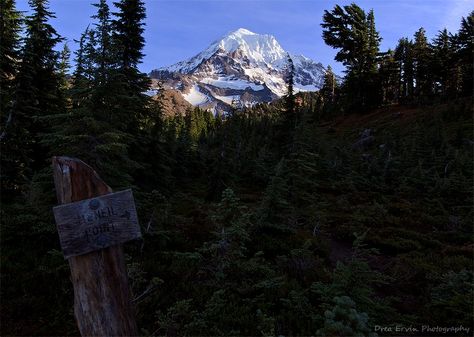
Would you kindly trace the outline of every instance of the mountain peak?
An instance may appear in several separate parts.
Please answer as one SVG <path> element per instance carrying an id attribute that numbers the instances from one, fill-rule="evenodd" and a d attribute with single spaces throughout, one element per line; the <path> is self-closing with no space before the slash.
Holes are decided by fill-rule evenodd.
<path id="1" fill-rule="evenodd" d="M 227 36 L 234 35 L 238 36 L 249 35 L 257 35 L 257 34 L 247 29 L 243 28 L 240 28 L 227 34 Z"/>
<path id="2" fill-rule="evenodd" d="M 280 45 L 274 36 L 266 34 L 258 34 L 250 31 L 244 28 L 239 28 L 239 29 L 225 36 L 220 40 L 210 46 L 208 50 L 213 52 L 217 51 L 221 51 L 229 53 L 239 50 L 251 61 L 257 65 L 264 64 L 274 66 L 277 61 L 279 65 L 282 59 L 286 59 L 287 54 Z"/>
<path id="3" fill-rule="evenodd" d="M 227 34 L 212 43 L 202 52 L 187 60 L 182 61 L 171 66 L 158 69 L 152 72 L 152 77 L 164 82 L 167 88 L 180 91 L 185 99 L 192 104 L 205 108 L 210 108 L 216 111 L 227 111 L 234 101 L 238 101 L 245 105 L 251 105 L 261 102 L 268 102 L 278 97 L 285 95 L 287 91 L 288 52 L 283 49 L 273 35 L 256 33 L 244 28 L 240 28 Z M 316 91 L 322 86 L 325 72 L 324 68 L 321 64 L 301 55 L 291 55 L 294 62 L 295 71 L 294 76 L 294 91 Z"/>

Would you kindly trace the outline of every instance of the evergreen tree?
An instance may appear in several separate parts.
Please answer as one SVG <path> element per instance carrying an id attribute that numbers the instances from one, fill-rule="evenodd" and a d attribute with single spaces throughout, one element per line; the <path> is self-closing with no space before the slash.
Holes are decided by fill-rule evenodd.
<path id="1" fill-rule="evenodd" d="M 146 15 L 144 2 L 140 0 L 121 0 L 114 3 L 118 11 L 114 15 L 112 22 L 112 36 L 117 65 L 116 69 L 113 74 L 115 104 L 120 107 L 119 113 L 122 124 L 120 128 L 132 137 L 128 139 L 130 158 L 136 167 L 132 170 L 138 169 L 137 173 L 143 170 L 145 163 L 137 162 L 144 157 L 144 145 L 147 141 L 141 130 L 146 128 L 147 121 L 150 117 L 150 99 L 145 93 L 149 88 L 150 80 L 147 75 L 139 71 L 138 66 L 142 60 L 143 56 L 144 39 L 143 35 Z"/>
<path id="2" fill-rule="evenodd" d="M 196 152 L 197 146 L 196 142 L 193 138 L 192 131 L 193 133 L 193 119 L 195 119 L 194 112 L 191 108 L 186 111 L 183 121 L 184 125 L 179 131 L 177 136 L 175 158 L 176 156 L 176 167 L 174 173 L 177 177 L 181 177 L 184 183 L 185 178 L 189 178 L 191 174 L 195 172 L 194 168 L 197 168 L 198 164 L 196 161 Z M 193 166 L 193 170 L 187 170 Z"/>
<path id="3" fill-rule="evenodd" d="M 55 16 L 48 9 L 48 0 L 30 0 L 29 3 L 33 13 L 25 18 L 26 29 L 24 45 L 20 56 L 22 61 L 18 74 L 15 79 L 16 85 L 15 99 L 13 103 L 10 129 L 3 141 L 2 152 L 11 154 L 10 161 L 3 171 L 11 177 L 5 178 L 13 182 L 14 189 L 19 190 L 32 176 L 34 172 L 49 164 L 49 150 L 42 142 L 42 138 L 49 129 L 47 116 L 59 113 L 64 109 L 59 87 L 58 62 L 60 53 L 53 49 L 62 39 L 48 21 Z"/>
<path id="4" fill-rule="evenodd" d="M 115 17 L 112 23 L 114 48 L 115 48 L 117 60 L 117 72 L 114 80 L 120 83 L 120 90 L 116 92 L 116 96 L 124 113 L 128 115 L 127 123 L 129 132 L 137 133 L 142 119 L 146 117 L 147 111 L 148 97 L 144 92 L 149 89 L 150 81 L 147 75 L 139 71 L 138 66 L 141 62 L 143 56 L 144 39 L 143 35 L 144 29 L 144 21 L 146 17 L 145 7 L 142 0 L 122 0 L 113 4 L 120 10 L 114 14 Z"/>
<path id="5" fill-rule="evenodd" d="M 248 218 L 249 215 L 245 207 L 241 205 L 239 200 L 232 189 L 227 188 L 223 191 L 221 201 L 217 204 L 217 209 L 211 216 L 212 220 L 216 227 L 214 234 L 217 240 L 211 244 L 208 248 L 212 253 L 215 259 L 214 264 L 215 271 L 217 279 L 228 278 L 230 281 L 235 275 L 229 269 L 233 266 L 235 269 L 238 265 L 238 260 L 244 258 L 247 251 L 246 244 L 250 239 L 248 232 L 249 219 Z"/>
<path id="6" fill-rule="evenodd" d="M 277 126 L 276 141 L 279 145 L 280 149 L 282 150 L 281 155 L 284 155 L 292 151 L 294 134 L 298 121 L 298 116 L 295 107 L 294 82 L 294 64 L 289 54 L 287 56 L 287 73 L 286 77 L 287 93 L 284 97 L 284 105 L 280 114 L 280 121 Z"/>
<path id="7" fill-rule="evenodd" d="M 61 123 L 55 125 L 53 134 L 48 140 L 63 154 L 78 157 L 93 166 L 111 186 L 129 186 L 132 180 L 131 173 L 138 165 L 129 157 L 130 144 L 134 138 L 129 130 L 130 112 L 120 101 L 121 93 L 126 92 L 126 83 L 118 80 L 116 68 L 118 57 L 112 35 L 112 22 L 108 5 L 105 0 L 100 0 L 95 6 L 97 10 L 96 14 L 92 17 L 96 22 L 93 29 L 87 28 L 80 40 L 80 47 L 76 54 L 77 65 L 74 74 L 73 86 L 71 93 L 73 103 L 71 111 L 63 115 Z"/>
<path id="8" fill-rule="evenodd" d="M 144 55 L 142 51 L 145 41 L 143 36 L 144 28 L 144 20 L 146 16 L 145 6 L 142 0 L 122 0 L 113 4 L 120 10 L 114 14 L 115 18 L 113 22 L 114 34 L 114 42 L 116 43 L 118 51 L 118 63 L 120 68 L 125 69 L 137 69 Z"/>
<path id="9" fill-rule="evenodd" d="M 90 152 L 94 152 L 94 147 L 92 139 L 98 133 L 94 117 L 90 110 L 90 100 L 92 93 L 93 81 L 95 73 L 94 62 L 96 54 L 95 49 L 95 31 L 88 28 L 82 33 L 79 41 L 75 41 L 79 44 L 79 48 L 75 52 L 75 62 L 76 66 L 71 77 L 68 81 L 69 85 L 67 93 L 70 101 L 67 111 L 59 117 L 53 128 L 53 132 L 48 139 L 57 154 L 65 154 L 80 158 L 86 161 L 90 159 Z"/>
<path id="10" fill-rule="evenodd" d="M 325 312 L 325 316 L 324 327 L 317 332 L 317 336 L 356 336 L 373 337 L 378 336 L 372 332 L 368 325 L 368 315 L 365 313 L 361 313 L 357 312 L 355 303 L 349 296 L 341 296 L 333 298 L 334 306 L 332 309 Z"/>
<path id="11" fill-rule="evenodd" d="M 19 189 L 20 185 L 23 181 L 24 167 L 20 164 L 27 160 L 20 155 L 24 150 L 21 143 L 15 143 L 27 132 L 16 123 L 13 123 L 14 115 L 13 110 L 15 103 L 15 90 L 16 78 L 18 74 L 20 55 L 20 46 L 21 14 L 15 9 L 15 0 L 8 0 L 0 2 L 0 115 L 0 142 L 2 154 L 1 157 L 1 178 L 0 183 L 2 187 L 2 202 L 7 199 L 11 200 L 11 196 Z"/>
<path id="12" fill-rule="evenodd" d="M 399 72 L 400 74 L 399 65 L 395 59 L 395 53 L 391 50 L 386 51 L 388 52 L 382 54 L 380 62 L 379 70 L 380 88 L 382 91 L 382 103 L 387 104 L 396 103 L 399 97 L 400 81 Z"/>
<path id="13" fill-rule="evenodd" d="M 66 91 L 69 87 L 69 79 L 70 61 L 71 53 L 69 48 L 67 44 L 64 44 L 62 51 L 61 51 L 59 63 L 58 72 L 60 83 L 59 87 L 61 92 L 62 92 Z"/>
<path id="14" fill-rule="evenodd" d="M 464 324 L 463 322 L 473 322 L 472 313 L 473 309 L 471 305 L 474 299 L 473 274 L 471 270 L 464 269 L 458 272 L 450 271 L 439 275 L 440 279 L 438 284 L 432 288 L 431 293 L 432 302 L 431 309 L 439 319 L 447 319 L 449 323 L 454 325 L 459 324 Z"/>
<path id="15" fill-rule="evenodd" d="M 342 7 L 337 4 L 331 12 L 325 10 L 321 26 L 323 27 L 323 39 L 328 45 L 339 50 L 334 59 L 343 63 L 347 67 L 346 74 L 347 72 L 344 91 L 348 105 L 354 108 L 361 109 L 365 109 L 378 104 L 380 99 L 378 95 L 374 93 L 374 89 L 377 88 L 376 76 L 377 68 L 377 56 L 379 45 L 381 40 L 375 27 L 375 20 L 373 10 L 367 15 L 356 3 Z"/>
<path id="16" fill-rule="evenodd" d="M 399 41 L 395 51 L 394 57 L 398 64 L 400 83 L 399 97 L 401 102 L 404 103 L 410 102 L 413 98 L 414 92 L 414 72 L 413 49 L 413 43 L 406 38 L 399 39 Z"/>
<path id="17" fill-rule="evenodd" d="M 447 91 L 447 86 L 449 74 L 452 69 L 451 67 L 453 60 L 452 55 L 452 49 L 450 45 L 450 37 L 446 28 L 445 30 L 440 31 L 433 41 L 432 45 L 433 47 L 432 69 L 432 73 L 434 78 L 434 93 L 444 97 Z"/>
<path id="18" fill-rule="evenodd" d="M 117 62 L 117 56 L 115 54 L 117 46 L 112 46 L 112 23 L 110 15 L 110 10 L 106 0 L 101 0 L 97 3 L 92 5 L 97 8 L 97 13 L 91 17 L 98 21 L 95 25 L 93 42 L 95 43 L 93 50 L 89 50 L 89 54 L 88 56 L 95 64 L 95 72 L 93 76 L 96 83 L 96 85 L 106 85 L 110 80 L 111 74 Z"/>
<path id="19" fill-rule="evenodd" d="M 0 94 L 0 111 L 2 112 L 1 127 L 1 140 L 7 135 L 7 126 L 11 123 L 12 113 L 12 107 L 14 100 L 14 96 L 15 78 L 17 75 L 20 57 L 20 42 L 21 20 L 21 14 L 16 9 L 14 0 L 4 0 L 0 5 Z"/>
<path id="20" fill-rule="evenodd" d="M 424 28 L 420 28 L 415 34 L 414 39 L 413 49 L 414 65 L 414 77 L 416 85 L 415 88 L 415 95 L 419 101 L 417 102 L 422 102 L 432 95 L 433 86 L 430 72 L 431 58 L 431 50 L 426 37 Z"/>
<path id="21" fill-rule="evenodd" d="M 71 103 L 71 84 L 69 72 L 70 68 L 69 58 L 70 60 L 70 51 L 68 45 L 64 44 L 62 51 L 61 50 L 57 73 L 58 77 L 58 100 L 62 108 L 52 114 L 45 116 L 45 119 L 48 123 L 49 127 L 47 131 L 43 136 L 41 142 L 50 148 L 49 155 L 54 156 L 62 153 L 57 151 L 61 148 L 62 144 L 58 144 L 62 141 L 56 139 L 56 132 L 58 125 L 61 125 L 61 121 L 65 118 L 69 118 L 71 117 L 69 113 L 72 106 Z"/>
<path id="22" fill-rule="evenodd" d="M 368 36 L 368 46 L 366 54 L 366 68 L 364 71 L 364 80 L 367 86 L 365 94 L 367 96 L 366 101 L 362 104 L 372 107 L 380 105 L 383 100 L 380 80 L 378 74 L 378 56 L 381 39 L 375 25 L 375 20 L 374 11 L 370 10 L 367 16 Z"/>
<path id="23" fill-rule="evenodd" d="M 79 40 L 74 40 L 74 42 L 78 44 L 78 48 L 75 52 L 75 57 L 74 62 L 75 60 L 76 67 L 73 74 L 74 80 L 75 82 L 79 78 L 85 77 L 86 68 L 86 62 L 85 47 L 86 39 L 88 38 L 89 30 L 89 25 L 82 34 Z"/>
<path id="24" fill-rule="evenodd" d="M 286 159 L 282 158 L 276 166 L 274 174 L 267 186 L 265 192 L 259 211 L 259 223 L 263 228 L 267 227 L 276 229 L 283 232 L 291 230 L 288 224 L 288 220 L 293 212 L 293 206 L 290 202 L 290 191 L 289 178 L 288 163 Z"/>
<path id="25" fill-rule="evenodd" d="M 176 159 L 173 154 L 175 150 L 176 142 L 176 131 L 173 127 L 169 127 L 164 119 L 161 105 L 158 97 L 158 101 L 152 101 L 149 107 L 149 116 L 143 129 L 142 142 L 143 150 L 140 155 L 136 154 L 136 160 L 141 163 L 141 168 L 137 171 L 137 175 L 141 180 L 135 179 L 140 183 L 139 187 L 146 191 L 158 190 L 167 195 L 171 192 L 174 184 L 173 173 L 173 168 L 177 166 Z"/>
<path id="26" fill-rule="evenodd" d="M 362 68 L 363 64 L 358 59 L 361 55 L 367 45 L 367 35 L 366 14 L 359 6 L 352 4 L 348 6 L 341 7 L 337 4 L 331 12 L 325 10 L 321 26 L 323 27 L 323 40 L 331 47 L 340 49 L 336 55 L 335 60 L 341 62 L 347 67 L 349 71 L 355 68 Z"/>
<path id="27" fill-rule="evenodd" d="M 368 34 L 368 46 L 367 61 L 367 65 L 368 71 L 375 71 L 377 66 L 377 54 L 379 50 L 381 39 L 377 30 L 376 31 L 375 18 L 374 12 L 371 8 L 367 16 Z"/>
<path id="28" fill-rule="evenodd" d="M 286 106 L 286 113 L 290 115 L 288 116 L 293 116 L 295 112 L 295 107 L 294 84 L 294 72 L 295 70 L 293 61 L 288 53 L 287 60 L 288 63 L 287 68 L 287 95 L 285 96 Z M 295 125 L 293 124 L 289 124 L 293 127 Z M 293 118 L 289 117 L 291 121 L 291 119 Z"/>
<path id="29" fill-rule="evenodd" d="M 474 68 L 474 41 L 473 37 L 474 31 L 474 10 L 466 17 L 462 17 L 461 26 L 456 36 L 455 41 L 457 48 L 457 56 L 459 60 L 461 68 L 461 96 L 473 96 Z"/>
<path id="30" fill-rule="evenodd" d="M 48 0 L 30 0 L 30 5 L 34 14 L 26 17 L 26 35 L 24 47 L 22 53 L 22 64 L 18 78 L 17 105 L 16 110 L 28 120 L 29 132 L 31 136 L 34 163 L 41 165 L 46 161 L 45 150 L 40 144 L 40 138 L 47 131 L 48 126 L 42 117 L 60 112 L 63 108 L 59 103 L 59 67 L 60 53 L 54 49 L 62 39 L 48 22 L 51 18 L 55 18 L 54 14 L 48 11 Z"/>
<path id="31" fill-rule="evenodd" d="M 78 44 L 78 48 L 75 52 L 75 62 L 76 66 L 72 78 L 72 87 L 70 91 L 72 102 L 72 108 L 75 109 L 81 106 L 84 101 L 88 98 L 91 92 L 92 81 L 94 73 L 93 63 L 95 52 L 94 46 L 95 44 L 95 35 L 93 30 L 90 30 L 88 26 L 85 31 L 81 35 L 80 39 L 76 41 Z"/>
<path id="32" fill-rule="evenodd" d="M 324 77 L 324 81 L 323 86 L 320 91 L 321 94 L 323 99 L 324 104 L 333 104 L 335 100 L 336 94 L 336 88 L 337 84 L 336 81 L 335 76 L 330 65 L 328 65 Z"/>
<path id="33" fill-rule="evenodd" d="M 209 146 L 213 148 L 208 152 L 208 156 L 206 159 L 206 165 L 209 172 L 207 176 L 207 193 L 206 198 L 209 200 L 213 200 L 219 197 L 226 188 L 228 182 L 231 176 L 230 172 L 226 170 L 228 166 L 229 156 L 228 152 L 229 148 L 227 122 L 224 123 L 222 116 L 218 114 L 215 118 L 214 128 L 210 134 L 209 141 Z"/>

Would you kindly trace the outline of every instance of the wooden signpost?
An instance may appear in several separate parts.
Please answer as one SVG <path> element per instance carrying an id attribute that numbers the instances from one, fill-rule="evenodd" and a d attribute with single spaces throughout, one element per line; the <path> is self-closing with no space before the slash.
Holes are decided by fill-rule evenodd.
<path id="1" fill-rule="evenodd" d="M 131 190 L 128 190 L 107 195 L 67 204 L 53 208 L 54 213 L 60 238 L 61 245 L 65 258 L 81 255 L 92 251 L 101 249 L 135 239 L 140 238 L 141 234 Z"/>
<path id="2" fill-rule="evenodd" d="M 124 256 L 121 243 L 141 236 L 131 190 L 114 193 L 92 168 L 78 159 L 65 157 L 53 157 L 53 172 L 58 201 L 62 206 L 55 207 L 54 211 L 63 252 L 69 263 L 74 291 L 74 312 L 79 330 L 82 336 L 137 336 L 138 332 L 132 306 Z"/>

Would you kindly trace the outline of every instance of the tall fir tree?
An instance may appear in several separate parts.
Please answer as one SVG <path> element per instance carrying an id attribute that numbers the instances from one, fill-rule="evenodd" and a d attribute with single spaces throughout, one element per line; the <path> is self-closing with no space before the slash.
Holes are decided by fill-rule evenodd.
<path id="1" fill-rule="evenodd" d="M 94 42 L 96 43 L 94 51 L 95 54 L 89 55 L 95 63 L 95 71 L 94 78 L 98 86 L 99 85 L 106 85 L 110 80 L 111 73 L 117 63 L 116 47 L 112 45 L 112 24 L 110 10 L 106 0 L 100 0 L 99 2 L 92 5 L 97 8 L 97 13 L 91 17 L 97 20 L 94 31 Z"/>
<path id="2" fill-rule="evenodd" d="M 118 63 L 120 68 L 125 69 L 137 69 L 144 55 L 142 50 L 145 42 L 143 35 L 144 31 L 144 21 L 146 17 L 146 13 L 145 6 L 142 0 L 122 0 L 114 3 L 114 4 L 119 10 L 119 12 L 114 13 L 115 17 L 113 21 L 114 34 L 114 40 L 118 48 Z"/>
<path id="3" fill-rule="evenodd" d="M 379 52 L 379 48 L 381 40 L 380 36 L 377 30 L 376 31 L 375 18 L 374 12 L 371 8 L 367 16 L 368 34 L 368 41 L 367 64 L 367 70 L 372 72 L 376 71 L 377 65 L 377 53 Z"/>
<path id="4" fill-rule="evenodd" d="M 95 5 L 97 13 L 91 17 L 96 20 L 93 28 L 88 27 L 81 37 L 79 49 L 76 53 L 76 68 L 74 72 L 73 86 L 71 90 L 72 103 L 72 109 L 62 116 L 62 121 L 54 126 L 53 134 L 50 138 L 57 152 L 82 159 L 94 167 L 108 183 L 115 187 L 129 186 L 132 181 L 131 172 L 136 165 L 130 158 L 129 153 L 130 143 L 134 137 L 128 133 L 128 113 L 116 99 L 116 94 L 123 92 L 124 82 L 117 81 L 116 68 L 118 57 L 112 35 L 112 23 L 110 10 L 106 0 L 101 0 Z"/>
<path id="5" fill-rule="evenodd" d="M 278 143 L 281 150 L 281 155 L 285 155 L 292 151 L 293 143 L 293 138 L 298 121 L 297 109 L 295 107 L 294 82 L 294 64 L 289 54 L 287 56 L 286 80 L 287 88 L 287 93 L 284 97 L 283 106 L 280 116 L 280 120 L 277 126 L 276 141 Z"/>
<path id="6" fill-rule="evenodd" d="M 424 28 L 420 28 L 415 34 L 413 48 L 414 66 L 415 90 L 415 95 L 420 103 L 426 101 L 426 99 L 432 95 L 433 87 L 430 71 L 432 56 L 430 46 L 426 37 L 426 32 Z"/>
<path id="7" fill-rule="evenodd" d="M 375 18 L 372 10 L 368 14 L 354 3 L 343 7 L 336 5 L 333 10 L 324 12 L 322 27 L 323 27 L 323 38 L 327 45 L 339 49 L 336 55 L 335 60 L 343 63 L 346 67 L 346 79 L 344 87 L 345 100 L 351 108 L 364 110 L 377 105 L 381 96 L 373 93 L 377 86 L 376 76 L 377 68 L 377 57 L 379 45 L 381 40 L 375 26 Z"/>
<path id="8" fill-rule="evenodd" d="M 146 160 L 142 163 L 145 157 L 143 145 L 149 141 L 142 131 L 146 129 L 150 115 L 150 99 L 145 93 L 150 87 L 150 78 L 138 69 L 138 65 L 142 62 L 144 45 L 145 41 L 143 36 L 146 16 L 145 6 L 143 0 L 121 0 L 114 3 L 118 11 L 114 13 L 114 19 L 112 23 L 112 36 L 117 59 L 117 68 L 113 75 L 115 84 L 115 99 L 120 108 L 120 113 L 124 118 L 124 131 L 133 137 L 130 141 L 129 146 L 131 158 L 135 165 L 137 177 L 143 176 L 143 172 L 146 168 Z"/>
<path id="9" fill-rule="evenodd" d="M 13 109 L 15 104 L 15 92 L 16 82 L 20 61 L 20 35 L 22 18 L 20 12 L 16 10 L 15 4 L 15 0 L 5 0 L 0 3 L 0 116 L 0 144 L 2 149 L 1 164 L 0 183 L 2 187 L 2 203 L 6 199 L 11 199 L 11 197 L 19 188 L 23 179 L 23 166 L 20 164 L 27 158 L 21 158 L 22 148 L 22 144 L 14 142 L 17 135 L 19 140 L 24 132 L 17 123 L 13 123 L 14 115 Z"/>
<path id="10" fill-rule="evenodd" d="M 399 74 L 400 89 L 399 90 L 399 99 L 401 103 L 406 103 L 410 102 L 413 98 L 414 92 L 414 72 L 413 49 L 413 43 L 406 38 L 403 38 L 398 41 L 397 47 L 396 45 L 394 56 L 395 60 L 398 64 Z"/>
<path id="11" fill-rule="evenodd" d="M 118 47 L 114 38 L 114 25 L 108 3 L 104 0 L 100 0 L 95 6 L 98 10 L 93 17 L 96 21 L 95 28 L 89 32 L 89 38 L 86 47 L 86 58 L 91 60 L 90 68 L 91 74 L 90 87 L 90 94 L 80 112 L 86 115 L 89 127 L 84 130 L 77 130 L 82 133 L 86 131 L 87 142 L 79 149 L 107 180 L 113 186 L 129 186 L 132 182 L 131 174 L 136 165 L 130 158 L 130 143 L 134 138 L 128 131 L 129 113 L 119 99 L 120 95 L 124 90 L 124 83 L 118 80 L 117 71 L 119 56 Z"/>
<path id="12" fill-rule="evenodd" d="M 375 18 L 374 11 L 370 10 L 367 16 L 367 29 L 368 39 L 366 56 L 366 68 L 363 76 L 366 89 L 363 95 L 366 101 L 362 102 L 364 106 L 374 107 L 380 105 L 383 100 L 380 80 L 380 76 L 378 76 L 378 56 L 381 39 L 375 25 Z"/>
<path id="13" fill-rule="evenodd" d="M 1 127 L 2 138 L 6 137 L 6 127 L 11 121 L 12 106 L 14 98 L 15 79 L 18 71 L 20 58 L 20 40 L 21 24 L 22 20 L 20 12 L 16 10 L 15 4 L 15 0 L 4 0 L 0 5 L 0 90 L 0 110 L 2 114 Z"/>
<path id="14" fill-rule="evenodd" d="M 141 62 L 144 55 L 143 50 L 145 41 L 143 35 L 146 15 L 145 6 L 142 0 L 122 0 L 113 4 L 120 10 L 114 14 L 115 18 L 112 22 L 114 46 L 117 53 L 117 72 L 115 80 L 122 82 L 122 91 L 117 93 L 117 97 L 121 103 L 122 109 L 127 110 L 129 115 L 127 123 L 128 127 L 131 132 L 138 132 L 142 119 L 146 118 L 147 112 L 146 108 L 149 101 L 148 97 L 144 92 L 149 89 L 150 81 L 147 75 L 139 71 L 138 66 Z"/>
<path id="15" fill-rule="evenodd" d="M 72 76 L 72 86 L 71 90 L 72 108 L 74 109 L 79 107 L 87 99 L 91 92 L 91 88 L 94 71 L 93 65 L 95 52 L 94 46 L 95 44 L 95 32 L 87 27 L 85 31 L 81 35 L 80 39 L 75 41 L 78 45 L 78 48 L 75 52 L 75 69 Z"/>
<path id="16" fill-rule="evenodd" d="M 288 53 L 287 58 L 287 94 L 285 98 L 286 100 L 286 109 L 287 113 L 293 114 L 294 113 L 295 105 L 294 98 L 295 100 L 294 93 L 294 74 L 295 70 L 293 61 L 290 55 Z"/>
<path id="17" fill-rule="evenodd" d="M 473 37 L 474 33 L 474 10 L 467 17 L 463 17 L 461 21 L 461 26 L 456 36 L 455 40 L 457 47 L 457 55 L 461 68 L 461 87 L 460 92 L 462 96 L 473 96 L 474 74 L 474 41 Z"/>
<path id="18" fill-rule="evenodd" d="M 457 85 L 456 84 L 458 75 L 458 67 L 453 56 L 455 51 L 452 45 L 452 39 L 447 30 L 448 29 L 442 29 L 434 39 L 432 43 L 433 49 L 432 62 L 431 66 L 434 83 L 434 93 L 444 98 L 448 97 L 453 97 L 455 94 Z"/>
<path id="19" fill-rule="evenodd" d="M 339 85 L 337 82 L 335 74 L 332 70 L 331 66 L 328 66 L 324 75 L 324 80 L 323 85 L 319 92 L 319 94 L 316 99 L 317 102 L 314 107 L 311 108 L 315 119 L 318 120 L 318 119 L 333 116 L 340 107 L 338 103 L 339 97 Z"/>
<path id="20" fill-rule="evenodd" d="M 69 79 L 70 61 L 71 53 L 70 48 L 69 48 L 67 43 L 64 45 L 60 55 L 59 65 L 58 69 L 58 73 L 60 81 L 59 85 L 62 92 L 66 91 L 69 87 Z"/>
<path id="21" fill-rule="evenodd" d="M 49 130 L 48 117 L 61 112 L 64 108 L 60 93 L 58 69 L 59 61 L 59 52 L 54 49 L 62 39 L 48 21 L 55 16 L 48 9 L 48 0 L 30 0 L 29 3 L 33 13 L 25 18 L 26 29 L 23 47 L 20 54 L 21 64 L 15 80 L 15 98 L 12 106 L 11 129 L 3 141 L 2 150 L 11 154 L 11 163 L 13 167 L 5 166 L 5 173 L 12 172 L 11 180 L 15 182 L 15 190 L 21 190 L 21 184 L 24 188 L 35 172 L 49 164 L 49 149 L 42 141 L 45 134 Z"/>
<path id="22" fill-rule="evenodd" d="M 40 143 L 41 138 L 47 131 L 49 126 L 43 117 L 59 113 L 62 109 L 59 90 L 59 67 L 60 53 L 54 47 L 63 40 L 49 22 L 50 18 L 55 18 L 54 14 L 48 10 L 48 0 L 30 0 L 29 4 L 34 14 L 26 17 L 26 34 L 24 47 L 22 53 L 22 64 L 18 78 L 17 105 L 16 109 L 25 119 L 30 136 L 33 163 L 37 167 L 42 167 L 47 160 L 47 151 Z"/>
<path id="23" fill-rule="evenodd" d="M 336 92 L 336 87 L 337 85 L 335 75 L 332 70 L 331 66 L 328 66 L 325 73 L 323 86 L 320 91 L 321 95 L 322 95 L 324 104 L 330 104 L 334 103 Z"/>
<path id="24" fill-rule="evenodd" d="M 400 80 L 399 74 L 400 74 L 399 64 L 395 59 L 395 53 L 389 49 L 386 53 L 382 53 L 381 58 L 379 62 L 379 72 L 380 90 L 382 91 L 382 95 L 381 99 L 383 104 L 388 104 L 397 103 L 399 98 Z"/>

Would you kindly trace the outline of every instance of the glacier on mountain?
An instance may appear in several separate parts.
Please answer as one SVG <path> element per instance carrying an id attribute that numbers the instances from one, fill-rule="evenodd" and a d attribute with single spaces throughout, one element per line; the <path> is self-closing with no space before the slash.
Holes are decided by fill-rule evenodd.
<path id="1" fill-rule="evenodd" d="M 294 91 L 315 91 L 322 87 L 325 70 L 324 66 L 302 55 L 295 55 L 287 53 L 272 35 L 255 33 L 243 28 L 227 34 L 222 38 L 212 43 L 205 50 L 191 58 L 167 67 L 163 67 L 152 71 L 150 76 L 163 84 L 164 88 L 176 89 L 180 91 L 185 99 L 191 104 L 216 111 L 228 111 L 230 103 L 240 101 L 241 106 L 247 106 L 262 102 L 269 102 L 287 94 L 288 58 L 292 59 L 294 66 Z"/>

